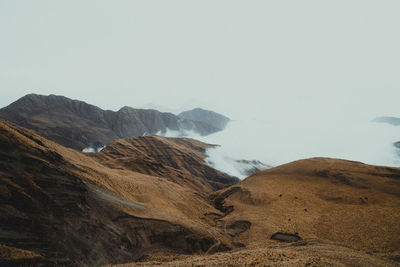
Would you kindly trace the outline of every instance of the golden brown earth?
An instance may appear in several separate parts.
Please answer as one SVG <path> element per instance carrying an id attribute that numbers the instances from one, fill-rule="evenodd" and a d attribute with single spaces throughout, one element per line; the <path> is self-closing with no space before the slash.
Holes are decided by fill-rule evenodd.
<path id="1" fill-rule="evenodd" d="M 116 141 L 100 153 L 88 155 L 61 146 L 4 120 L 0 120 L 0 264 L 5 265 L 81 265 L 95 266 L 111 264 L 184 266 L 307 266 L 333 265 L 338 266 L 395 266 L 400 262 L 400 169 L 367 165 L 357 162 L 323 158 L 316 158 L 298 161 L 255 174 L 241 182 L 215 192 L 215 188 L 226 186 L 233 181 L 230 177 L 205 167 L 204 152 L 208 145 L 189 139 L 170 139 L 155 136 Z M 276 231 L 302 237 L 299 241 L 288 243 L 270 239 Z"/>
<path id="2" fill-rule="evenodd" d="M 298 267 L 307 266 L 386 266 L 398 266 L 395 260 L 383 257 L 379 255 L 372 255 L 365 252 L 326 242 L 317 241 L 313 242 L 309 241 L 307 245 L 297 244 L 299 243 L 289 244 L 276 244 L 258 248 L 248 249 L 237 249 L 232 251 L 220 252 L 210 255 L 179 255 L 161 256 L 155 255 L 146 259 L 145 261 L 116 265 L 112 266 L 124 267 L 139 266 L 294 266 Z"/>
<path id="3" fill-rule="evenodd" d="M 0 244 L 25 250 L 44 257 L 51 264 L 82 265 L 99 265 L 109 263 L 120 263 L 135 260 L 155 249 L 177 254 L 224 250 L 232 248 L 228 238 L 209 226 L 209 219 L 203 214 L 214 213 L 221 214 L 196 191 L 165 179 L 132 171 L 128 169 L 107 167 L 81 152 L 66 148 L 45 139 L 32 132 L 0 119 L 0 219 L 1 223 L 0 236 Z M 1 259 L 2 264 L 16 262 L 15 256 Z"/>
<path id="4" fill-rule="evenodd" d="M 211 255 L 185 256 L 175 256 L 153 255 L 142 262 L 126 264 L 122 266 L 301 266 L 400 266 L 400 169 L 367 165 L 357 162 L 325 158 L 313 158 L 298 161 L 261 172 L 246 179 L 240 183 L 219 191 L 212 196 L 216 206 L 226 214 L 222 217 L 214 216 L 215 227 L 230 237 L 233 244 L 242 244 L 244 248 L 226 252 L 221 252 Z M 295 234 L 303 239 L 296 242 L 288 243 L 269 239 L 276 232 Z"/>
<path id="5" fill-rule="evenodd" d="M 248 221 L 251 225 L 250 229 L 235 239 L 247 246 L 258 246 L 265 243 L 265 238 L 276 232 L 298 233 L 303 239 L 314 238 L 333 241 L 351 247 L 369 252 L 400 252 L 400 169 L 367 165 L 362 163 L 326 158 L 314 158 L 294 162 L 261 172 L 246 179 L 239 184 L 217 193 L 216 199 L 223 207 L 232 206 L 233 211 L 216 223 L 228 228 L 237 221 Z"/>
<path id="6" fill-rule="evenodd" d="M 194 190 L 200 194 L 207 196 L 213 191 L 238 183 L 238 179 L 216 170 L 205 163 L 206 153 L 206 149 L 216 147 L 213 145 L 209 145 L 193 139 L 185 138 L 168 138 L 157 136 L 145 136 L 128 139 L 120 139 L 113 142 L 99 153 L 93 153 L 89 154 L 102 164 L 111 168 L 125 169 L 166 179 Z"/>

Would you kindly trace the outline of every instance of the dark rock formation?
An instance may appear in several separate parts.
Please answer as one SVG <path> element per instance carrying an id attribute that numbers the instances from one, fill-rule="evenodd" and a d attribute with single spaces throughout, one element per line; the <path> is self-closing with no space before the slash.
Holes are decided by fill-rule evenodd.
<path id="1" fill-rule="evenodd" d="M 207 135 L 218 131 L 221 129 L 205 122 L 183 119 L 170 113 L 164 113 L 154 110 L 136 109 L 129 107 L 124 107 L 116 112 L 108 110 L 103 110 L 97 107 L 78 100 L 74 100 L 61 96 L 51 95 L 47 96 L 31 94 L 23 97 L 6 107 L 0 110 L 0 117 L 24 127 L 35 131 L 42 136 L 58 143 L 64 146 L 80 150 L 89 147 L 97 148 L 109 143 L 115 139 L 136 137 L 147 134 L 154 134 L 158 132 L 164 132 L 168 129 L 178 131 L 193 131 L 202 135 Z"/>
<path id="2" fill-rule="evenodd" d="M 230 120 L 230 119 L 222 115 L 212 111 L 206 110 L 199 108 L 197 108 L 192 110 L 183 112 L 178 115 L 180 118 L 198 122 L 202 122 L 212 126 L 220 130 L 223 130 L 226 126 Z"/>

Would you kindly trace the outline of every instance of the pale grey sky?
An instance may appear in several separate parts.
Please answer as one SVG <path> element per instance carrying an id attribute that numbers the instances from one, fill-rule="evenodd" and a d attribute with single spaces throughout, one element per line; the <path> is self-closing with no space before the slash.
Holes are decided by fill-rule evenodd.
<path id="1" fill-rule="evenodd" d="M 236 1 L 232 0 L 172 1 L 159 0 L 145 1 L 94 0 L 90 1 L 40 1 L 0 0 L 0 107 L 4 106 L 28 93 L 63 95 L 114 110 L 126 105 L 137 107 L 150 103 L 176 108 L 199 105 L 216 110 L 234 118 L 242 116 L 275 117 L 324 117 L 340 119 L 351 114 L 366 118 L 382 115 L 400 116 L 399 106 L 400 88 L 400 0 L 340 0 L 330 1 L 316 0 Z"/>

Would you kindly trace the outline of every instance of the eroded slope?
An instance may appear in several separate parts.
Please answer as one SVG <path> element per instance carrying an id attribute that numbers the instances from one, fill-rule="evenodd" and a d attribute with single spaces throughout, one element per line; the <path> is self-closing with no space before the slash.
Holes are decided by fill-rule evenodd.
<path id="1" fill-rule="evenodd" d="M 193 139 L 185 138 L 169 138 L 157 136 L 145 136 L 131 139 L 121 139 L 113 142 L 99 153 L 92 154 L 90 155 L 103 164 L 111 168 L 115 168 L 126 169 L 145 174 L 168 179 L 173 182 L 186 186 L 205 196 L 214 191 L 229 186 L 238 182 L 238 179 L 216 170 L 205 163 L 205 150 L 214 146 L 209 145 Z"/>
<path id="2" fill-rule="evenodd" d="M 109 263 L 120 263 L 135 260 L 155 250 L 161 253 L 195 253 L 228 249 L 230 245 L 228 240 L 217 231 L 211 229 L 205 214 L 212 212 L 219 213 L 194 191 L 167 180 L 127 170 L 111 169 L 82 153 L 60 146 L 29 131 L 0 119 L 0 217 L 1 224 L 0 233 L 1 255 L 11 255 L 0 260 L 17 264 L 19 259 L 14 255 L 32 255 L 26 262 L 45 262 L 45 264 L 88 265 L 99 265 Z M 23 253 L 7 253 L 10 251 L 27 251 Z"/>

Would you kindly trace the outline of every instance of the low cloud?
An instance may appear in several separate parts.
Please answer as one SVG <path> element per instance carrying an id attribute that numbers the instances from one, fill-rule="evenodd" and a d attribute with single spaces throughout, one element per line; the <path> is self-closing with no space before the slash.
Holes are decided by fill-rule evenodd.
<path id="1" fill-rule="evenodd" d="M 82 152 L 87 153 L 95 153 L 99 152 L 105 148 L 107 146 L 103 145 L 105 146 L 93 147 L 88 147 L 83 149 Z"/>
<path id="2" fill-rule="evenodd" d="M 319 119 L 313 120 L 309 118 L 305 120 L 267 120 L 263 118 L 253 118 L 253 119 L 233 121 L 229 123 L 226 129 L 220 132 L 204 137 L 197 135 L 192 132 L 176 132 L 168 130 L 163 136 L 178 137 L 186 136 L 208 143 L 220 145 L 207 151 L 209 164 L 215 168 L 242 179 L 246 177 L 246 170 L 249 164 L 242 164 L 237 160 L 257 160 L 269 166 L 276 166 L 300 159 L 315 157 L 328 157 L 359 161 L 369 164 L 400 167 L 399 150 L 393 144 L 400 140 L 399 127 L 374 122 L 362 119 L 323 120 Z"/>

